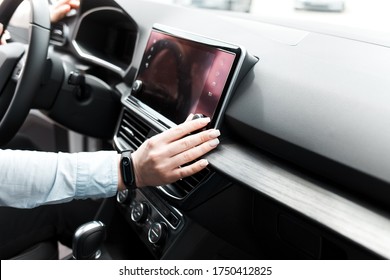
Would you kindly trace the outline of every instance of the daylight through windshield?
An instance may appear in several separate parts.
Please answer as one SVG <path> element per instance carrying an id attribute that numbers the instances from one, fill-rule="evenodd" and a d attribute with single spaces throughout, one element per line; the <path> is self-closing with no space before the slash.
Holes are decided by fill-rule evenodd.
<path id="1" fill-rule="evenodd" d="M 390 8 L 390 1 L 386 0 L 271 0 L 177 0 L 154 0 L 157 2 L 162 2 L 187 6 L 196 8 L 200 8 L 220 10 L 228 10 L 236 12 L 247 12 L 255 16 L 270 18 L 280 18 L 286 20 L 291 19 L 312 22 L 326 23 L 334 25 L 339 25 L 366 30 L 385 32 L 389 32 L 390 19 L 387 15 Z"/>

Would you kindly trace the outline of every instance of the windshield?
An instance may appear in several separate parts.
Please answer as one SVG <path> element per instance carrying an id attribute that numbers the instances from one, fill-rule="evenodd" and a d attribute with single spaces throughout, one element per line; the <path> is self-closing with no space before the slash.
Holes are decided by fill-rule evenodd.
<path id="1" fill-rule="evenodd" d="M 205 9 L 223 10 L 250 14 L 255 17 L 262 18 L 271 18 L 285 20 L 294 20 L 303 21 L 307 24 L 323 23 L 338 26 L 352 27 L 357 29 L 390 33 L 390 18 L 388 14 L 390 10 L 390 0 L 154 0 L 157 2 L 163 2 L 171 4 L 182 5 L 194 8 Z"/>

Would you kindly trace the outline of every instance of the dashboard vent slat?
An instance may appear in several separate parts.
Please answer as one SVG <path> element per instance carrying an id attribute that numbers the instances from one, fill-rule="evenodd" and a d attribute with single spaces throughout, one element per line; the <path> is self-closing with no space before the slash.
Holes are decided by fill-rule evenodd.
<path id="1" fill-rule="evenodd" d="M 128 146 L 135 150 L 146 140 L 151 129 L 146 123 L 130 114 L 128 111 L 124 111 L 122 118 L 121 124 L 117 134 L 117 137 L 122 139 Z"/>
<path id="2" fill-rule="evenodd" d="M 163 186 L 164 190 L 172 196 L 178 199 L 182 199 L 188 195 L 190 193 L 202 183 L 211 175 L 211 170 L 208 168 L 206 168 L 201 171 L 191 176 L 184 178 L 169 185 L 164 187 Z"/>

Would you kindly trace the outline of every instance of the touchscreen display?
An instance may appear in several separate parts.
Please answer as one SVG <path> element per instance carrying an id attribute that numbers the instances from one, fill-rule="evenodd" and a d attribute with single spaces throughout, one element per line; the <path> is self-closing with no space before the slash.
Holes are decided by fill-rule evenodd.
<path id="1" fill-rule="evenodd" d="M 190 113 L 197 113 L 202 114 L 212 119 L 221 106 L 222 99 L 227 90 L 227 82 L 236 58 L 236 53 L 221 48 L 178 37 L 156 30 L 152 30 L 136 79 L 142 86 L 139 90 L 132 92 L 135 97 L 155 110 L 176 124 L 182 123 Z"/>

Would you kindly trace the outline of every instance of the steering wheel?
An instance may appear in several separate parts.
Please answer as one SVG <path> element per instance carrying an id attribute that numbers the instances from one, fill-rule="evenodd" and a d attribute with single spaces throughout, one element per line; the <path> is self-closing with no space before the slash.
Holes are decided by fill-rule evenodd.
<path id="1" fill-rule="evenodd" d="M 28 29 L 29 31 L 29 42 L 27 46 L 24 44 L 13 42 L 0 46 L 0 147 L 10 141 L 19 129 L 26 118 L 33 102 L 35 94 L 40 84 L 41 78 L 45 65 L 49 43 L 50 33 L 50 18 L 49 5 L 47 0 L 31 0 L 31 17 Z M 6 28 L 12 16 L 20 4 L 24 0 L 4 0 L 0 7 L 0 21 L 3 25 L 3 33 Z"/>

